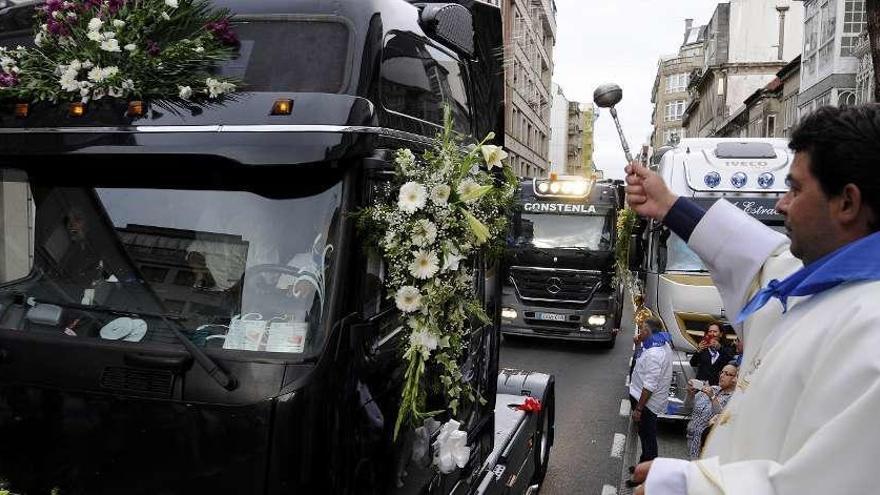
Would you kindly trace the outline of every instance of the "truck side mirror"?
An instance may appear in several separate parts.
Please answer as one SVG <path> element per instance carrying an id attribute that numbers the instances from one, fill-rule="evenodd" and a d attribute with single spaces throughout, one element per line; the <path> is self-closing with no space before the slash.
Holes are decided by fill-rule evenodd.
<path id="1" fill-rule="evenodd" d="M 469 56 L 474 56 L 474 36 L 473 17 L 470 11 L 464 6 L 453 3 L 421 3 L 416 5 L 422 8 L 420 19 L 420 24 L 430 36 Z"/>

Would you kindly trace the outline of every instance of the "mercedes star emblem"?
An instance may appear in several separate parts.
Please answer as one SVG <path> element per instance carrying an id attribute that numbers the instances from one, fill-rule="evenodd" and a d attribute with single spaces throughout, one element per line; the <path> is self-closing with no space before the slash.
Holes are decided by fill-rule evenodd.
<path id="1" fill-rule="evenodd" d="M 552 277 L 548 279 L 548 285 L 547 290 L 549 293 L 554 295 L 559 293 L 562 289 L 562 282 L 560 278 L 556 277 Z"/>

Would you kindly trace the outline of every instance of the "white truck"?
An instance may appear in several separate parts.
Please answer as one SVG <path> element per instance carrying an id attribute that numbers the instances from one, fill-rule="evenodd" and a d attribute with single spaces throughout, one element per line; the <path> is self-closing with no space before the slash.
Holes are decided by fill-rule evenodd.
<path id="1" fill-rule="evenodd" d="M 645 305 L 660 319 L 671 334 L 675 353 L 674 372 L 666 418 L 688 419 L 693 404 L 687 393 L 687 381 L 696 375 L 689 362 L 710 322 L 717 320 L 723 322 L 723 338 L 731 345 L 737 337 L 728 322 L 737 316 L 723 306 L 720 296 L 702 262 L 681 238 L 657 221 L 642 221 L 635 230 L 631 244 L 629 268 L 639 280 L 644 292 Z M 762 222 L 781 231 L 785 228 L 783 218 L 775 209 L 776 202 L 787 190 L 787 176 L 794 156 L 785 139 L 694 138 L 681 140 L 677 145 L 660 148 L 652 157 L 650 166 L 661 175 L 672 191 L 680 196 L 690 198 L 707 209 L 718 199 L 727 200 Z M 632 307 L 624 309 L 621 329 L 634 329 Z M 630 301 L 630 295 L 626 294 L 623 300 Z"/>

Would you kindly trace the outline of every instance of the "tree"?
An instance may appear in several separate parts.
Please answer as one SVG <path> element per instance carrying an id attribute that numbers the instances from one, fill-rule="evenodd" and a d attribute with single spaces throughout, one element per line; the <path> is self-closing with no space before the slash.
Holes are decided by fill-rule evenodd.
<path id="1" fill-rule="evenodd" d="M 880 0 L 866 0 L 867 28 L 872 59 L 874 70 L 874 101 L 880 102 Z"/>

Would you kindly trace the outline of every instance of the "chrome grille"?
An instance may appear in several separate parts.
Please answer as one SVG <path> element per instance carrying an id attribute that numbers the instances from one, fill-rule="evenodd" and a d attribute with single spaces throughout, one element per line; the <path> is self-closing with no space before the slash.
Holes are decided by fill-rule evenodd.
<path id="1" fill-rule="evenodd" d="M 552 302 L 560 302 L 586 304 L 602 284 L 602 273 L 596 271 L 539 269 L 523 267 L 512 267 L 510 272 L 511 280 L 519 296 L 525 301 Z"/>

